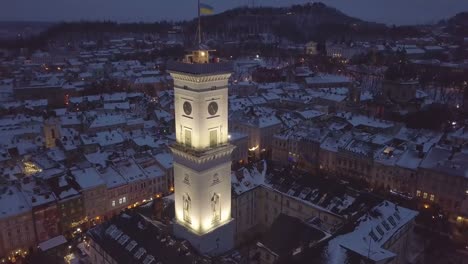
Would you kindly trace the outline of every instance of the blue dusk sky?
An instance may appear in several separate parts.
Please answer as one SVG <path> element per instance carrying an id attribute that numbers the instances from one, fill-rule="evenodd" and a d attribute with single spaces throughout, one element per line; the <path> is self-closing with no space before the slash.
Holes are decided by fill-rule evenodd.
<path id="1" fill-rule="evenodd" d="M 88 20 L 113 20 L 123 22 L 136 22 L 143 21 L 150 22 L 164 19 L 170 20 L 192 19 L 196 14 L 197 0 L 2 0 L 0 11 L 0 21 L 65 21 Z M 390 24 L 409 24 L 432 23 L 451 16 L 463 11 L 468 11 L 468 0 L 322 0 L 325 4 L 332 6 L 351 16 L 366 20 Z M 202 2 L 212 5 L 217 13 L 237 6 L 250 5 L 254 1 L 256 6 L 283 6 L 311 2 L 305 0 L 206 0 Z"/>

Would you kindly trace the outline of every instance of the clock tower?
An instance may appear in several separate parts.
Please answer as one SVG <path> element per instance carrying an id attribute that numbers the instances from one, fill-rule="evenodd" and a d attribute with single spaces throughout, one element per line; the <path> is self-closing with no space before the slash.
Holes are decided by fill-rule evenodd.
<path id="1" fill-rule="evenodd" d="M 230 63 L 220 62 L 216 63 L 210 62 L 209 49 L 197 48 L 186 56 L 182 62 L 169 62 L 167 68 L 174 81 L 174 97 L 176 136 L 176 143 L 171 146 L 174 157 L 175 217 L 174 232 L 176 236 L 188 240 L 201 254 L 217 255 L 229 250 L 233 247 L 234 227 L 231 215 L 231 153 L 234 148 L 228 141 L 228 82 L 232 68 Z"/>

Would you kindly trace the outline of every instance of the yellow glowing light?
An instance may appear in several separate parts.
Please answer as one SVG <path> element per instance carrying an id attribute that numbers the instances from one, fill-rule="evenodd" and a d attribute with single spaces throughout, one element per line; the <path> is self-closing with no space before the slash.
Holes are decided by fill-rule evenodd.
<path id="1" fill-rule="evenodd" d="M 248 149 L 250 150 L 248 151 L 254 151 L 258 149 L 259 147 L 259 145 L 256 146 Z"/>
<path id="2" fill-rule="evenodd" d="M 429 208 L 429 205 L 428 204 L 424 204 L 424 208 L 427 209 Z"/>
<path id="3" fill-rule="evenodd" d="M 457 221 L 461 222 L 462 220 L 463 222 L 463 217 L 459 216 L 457 217 Z"/>
<path id="4" fill-rule="evenodd" d="M 25 161 L 24 163 L 23 161 L 24 172 L 27 176 L 32 175 L 38 173 L 39 173 L 43 170 L 35 164 L 31 162 L 27 161 Z"/>
<path id="5" fill-rule="evenodd" d="M 204 231 L 207 231 L 214 227 L 214 223 L 213 225 L 212 218 L 210 217 L 205 217 L 205 220 L 204 218 L 203 223 L 201 229 L 202 233 Z"/>
<path id="6" fill-rule="evenodd" d="M 201 56 L 205 56 L 205 52 L 203 50 L 201 53 Z"/>

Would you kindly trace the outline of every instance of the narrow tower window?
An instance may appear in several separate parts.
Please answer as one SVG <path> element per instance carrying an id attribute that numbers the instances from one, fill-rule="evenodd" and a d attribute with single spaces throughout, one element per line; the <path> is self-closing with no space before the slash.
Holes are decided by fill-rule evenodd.
<path id="1" fill-rule="evenodd" d="M 187 147 L 191 147 L 192 145 L 192 143 L 191 138 L 192 140 L 191 134 L 192 136 L 191 130 L 187 129 L 185 129 L 185 144 Z"/>
<path id="2" fill-rule="evenodd" d="M 212 148 L 217 146 L 218 140 L 217 134 L 217 130 L 211 130 L 210 133 L 210 147 L 212 147 Z"/>

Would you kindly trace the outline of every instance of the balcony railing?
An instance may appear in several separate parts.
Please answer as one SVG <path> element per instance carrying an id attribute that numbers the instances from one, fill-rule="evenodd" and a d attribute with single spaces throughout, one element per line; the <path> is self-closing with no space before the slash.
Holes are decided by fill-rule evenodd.
<path id="1" fill-rule="evenodd" d="M 202 149 L 201 149 L 190 147 L 186 145 L 178 143 L 173 144 L 172 147 L 178 150 L 198 157 L 211 153 L 215 152 L 220 149 L 229 145 L 231 145 L 227 142 L 225 143 L 221 143 L 216 145 L 216 147 L 209 147 Z"/>
<path id="2" fill-rule="evenodd" d="M 170 71 L 186 73 L 191 74 L 202 74 L 225 73 L 231 73 L 233 68 L 230 62 L 211 63 L 199 64 L 191 63 L 187 63 L 176 61 L 168 61 L 167 64 L 167 70 Z"/>

